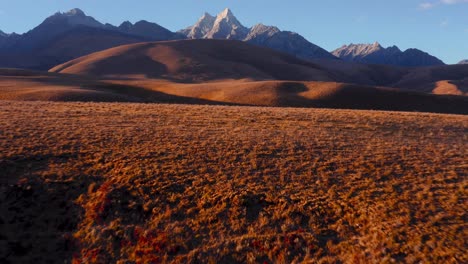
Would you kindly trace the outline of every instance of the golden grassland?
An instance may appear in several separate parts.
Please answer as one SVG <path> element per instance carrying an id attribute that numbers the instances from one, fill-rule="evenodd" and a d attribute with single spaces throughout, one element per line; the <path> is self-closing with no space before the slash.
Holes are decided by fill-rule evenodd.
<path id="1" fill-rule="evenodd" d="M 467 157 L 468 117 L 460 115 L 316 109 L 141 104 L 24 102 L 0 101 L 0 262 L 13 263 L 44 262 L 105 263 L 258 263 L 388 263 L 395 262 L 418 263 L 467 263 Z"/>

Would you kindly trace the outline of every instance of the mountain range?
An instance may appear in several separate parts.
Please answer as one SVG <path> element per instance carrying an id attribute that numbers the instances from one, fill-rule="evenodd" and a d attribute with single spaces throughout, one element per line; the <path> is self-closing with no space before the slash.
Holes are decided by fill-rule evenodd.
<path id="1" fill-rule="evenodd" d="M 408 49 L 402 52 L 398 47 L 394 46 L 386 48 L 382 47 L 377 41 L 373 44 L 355 44 L 345 45 L 333 51 L 332 54 L 344 60 L 362 63 L 373 64 L 380 64 L 400 66 L 407 66 L 411 67 L 420 66 L 428 66 L 445 65 L 442 61 L 437 58 L 417 49 Z"/>
<path id="2" fill-rule="evenodd" d="M 103 24 L 92 17 L 88 16 L 81 10 L 76 8 L 64 13 L 59 12 L 47 18 L 39 25 L 33 29 L 21 35 L 13 34 L 6 37 L 2 40 L 0 38 L 0 67 L 28 68 L 31 69 L 46 70 L 56 65 L 72 59 L 98 51 L 121 45 L 147 41 L 170 40 L 185 38 L 177 33 L 174 33 L 157 24 L 144 21 L 140 21 L 134 24 L 126 21 L 117 27 L 109 24 Z"/>
<path id="3" fill-rule="evenodd" d="M 458 63 L 459 64 L 468 64 L 468 59 L 464 60 L 463 60 Z"/>
<path id="4" fill-rule="evenodd" d="M 190 39 L 231 39 L 244 41 L 253 44 L 270 48 L 291 54 L 304 59 L 335 59 L 337 58 L 324 49 L 308 41 L 303 37 L 297 33 L 286 31 L 280 31 L 277 27 L 258 24 L 250 28 L 243 26 L 233 14 L 231 10 L 227 8 L 217 15 L 216 17 L 206 13 L 194 25 L 179 31 L 179 33 L 183 34 Z"/>
<path id="5" fill-rule="evenodd" d="M 230 9 L 225 9 L 215 17 L 206 13 L 192 26 L 174 33 L 158 24 L 142 20 L 133 24 L 127 20 L 118 26 L 102 23 L 92 17 L 86 15 L 82 10 L 76 8 L 64 13 L 59 12 L 47 18 L 39 25 L 33 29 L 21 35 L 0 33 L 0 67 L 24 68 L 45 70 L 59 64 L 84 55 L 121 45 L 149 41 L 156 41 L 186 39 L 217 39 L 238 40 L 288 53 L 300 58 L 308 60 L 320 59 L 335 60 L 339 59 L 363 63 L 385 64 L 403 66 L 431 66 L 444 64 L 439 60 L 428 54 L 418 50 L 412 49 L 401 52 L 397 47 L 383 48 L 379 45 L 348 45 L 330 53 L 324 49 L 310 42 L 296 32 L 282 31 L 278 27 L 258 24 L 250 28 L 243 26 Z"/>
<path id="6" fill-rule="evenodd" d="M 193 104 L 218 104 L 293 107 L 314 107 L 442 112 L 447 113 L 468 113 L 467 96 L 468 88 L 467 65 L 449 65 L 426 67 L 397 67 L 385 65 L 372 65 L 336 60 L 316 59 L 312 61 L 303 60 L 292 55 L 238 40 L 195 39 L 145 42 L 120 46 L 83 56 L 54 67 L 47 72 L 12 69 L 0 69 L 0 100 L 93 101 L 151 102 Z"/>

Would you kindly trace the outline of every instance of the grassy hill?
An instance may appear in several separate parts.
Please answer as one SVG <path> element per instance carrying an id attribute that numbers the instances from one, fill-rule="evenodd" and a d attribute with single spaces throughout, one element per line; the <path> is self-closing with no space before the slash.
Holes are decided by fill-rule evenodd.
<path id="1" fill-rule="evenodd" d="M 380 262 L 466 263 L 465 246 L 467 209 L 466 150 L 468 120 L 466 116 L 416 113 L 316 109 L 138 104 L 24 102 L 0 101 L 0 217 L 1 259 L 7 262 L 55 262 L 70 261 L 95 263 L 122 262 L 224 262 L 266 262 L 363 263 Z"/>

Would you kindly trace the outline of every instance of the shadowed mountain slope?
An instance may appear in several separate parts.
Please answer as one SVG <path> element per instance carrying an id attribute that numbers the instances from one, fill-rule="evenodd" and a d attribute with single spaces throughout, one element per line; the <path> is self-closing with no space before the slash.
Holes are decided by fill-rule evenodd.
<path id="1" fill-rule="evenodd" d="M 287 54 L 238 41 L 218 40 L 185 40 L 181 41 L 157 42 L 143 43 L 123 46 L 88 55 L 51 68 L 51 72 L 57 72 L 115 78 L 119 77 L 163 79 L 180 82 L 201 82 L 230 79 L 320 81 L 347 83 L 370 86 L 389 87 L 428 93 L 444 93 L 460 95 L 465 94 L 465 83 L 468 76 L 468 65 L 449 65 L 429 67 L 402 68 L 385 65 L 372 65 L 323 59 L 310 61 L 304 61 Z M 449 88 L 440 88 L 446 81 L 455 87 Z"/>
<path id="2" fill-rule="evenodd" d="M 113 76 L 140 77 L 181 81 L 187 82 L 226 79 L 243 79 L 266 80 L 270 79 L 287 80 L 309 80 L 330 81 L 334 79 L 327 71 L 312 63 L 301 60 L 287 54 L 237 41 L 217 40 L 187 40 L 163 42 L 143 43 L 123 46 L 96 53 L 76 59 L 53 68 L 49 71 L 55 72 L 90 75 L 105 77 Z"/>

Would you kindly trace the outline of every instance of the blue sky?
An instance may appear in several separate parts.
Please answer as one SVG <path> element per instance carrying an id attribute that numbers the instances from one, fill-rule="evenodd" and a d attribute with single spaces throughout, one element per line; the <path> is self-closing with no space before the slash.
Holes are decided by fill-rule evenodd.
<path id="1" fill-rule="evenodd" d="M 173 31 L 186 27 L 194 23 L 206 11 L 214 15 L 228 6 L 245 26 L 251 26 L 257 23 L 277 26 L 281 29 L 298 32 L 310 41 L 328 50 L 332 50 L 347 43 L 372 43 L 378 40 L 383 46 L 396 45 L 403 49 L 418 48 L 438 57 L 447 63 L 455 63 L 463 59 L 468 59 L 468 0 L 299 0 L 135 0 L 0 0 L 0 30 L 9 33 L 13 32 L 22 33 L 32 28 L 57 11 L 66 11 L 76 6 L 103 23 L 119 24 L 126 19 L 132 22 L 142 19 L 157 23 Z"/>

